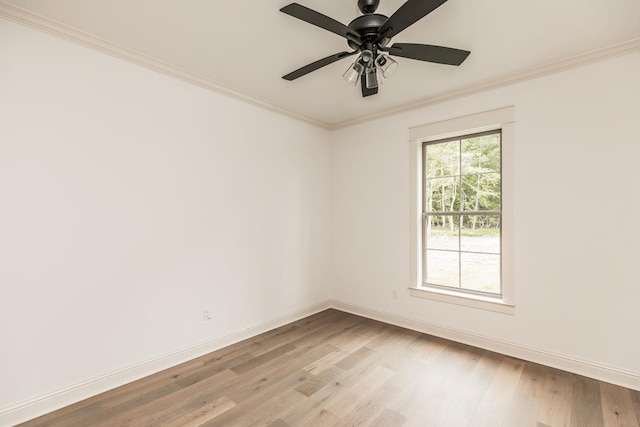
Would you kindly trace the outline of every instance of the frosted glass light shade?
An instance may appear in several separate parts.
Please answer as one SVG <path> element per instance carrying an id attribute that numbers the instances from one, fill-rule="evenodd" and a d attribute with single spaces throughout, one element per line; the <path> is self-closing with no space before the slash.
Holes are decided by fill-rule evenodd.
<path id="1" fill-rule="evenodd" d="M 373 89 L 378 87 L 378 82 L 377 73 L 374 68 L 374 70 L 372 70 L 366 74 L 366 85 L 367 89 Z"/>
<path id="2" fill-rule="evenodd" d="M 354 86 L 358 83 L 360 76 L 364 70 L 364 66 L 358 62 L 354 62 L 346 71 L 343 75 L 343 78 L 349 83 Z"/>
<path id="3" fill-rule="evenodd" d="M 397 62 L 387 55 L 379 55 L 376 59 L 375 63 L 377 67 L 385 78 L 390 78 L 397 70 L 398 66 Z"/>

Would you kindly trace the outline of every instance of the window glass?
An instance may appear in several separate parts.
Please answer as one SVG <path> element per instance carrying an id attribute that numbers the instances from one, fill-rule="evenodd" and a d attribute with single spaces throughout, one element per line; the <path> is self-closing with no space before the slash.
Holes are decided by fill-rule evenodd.
<path id="1" fill-rule="evenodd" d="M 423 219 L 423 285 L 449 287 L 473 292 L 501 294 L 501 131 L 493 131 L 446 140 L 430 142 L 423 145 Z"/>

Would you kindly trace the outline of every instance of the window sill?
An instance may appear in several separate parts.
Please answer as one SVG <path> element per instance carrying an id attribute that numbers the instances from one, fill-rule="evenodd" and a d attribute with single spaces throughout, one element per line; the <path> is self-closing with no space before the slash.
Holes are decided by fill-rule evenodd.
<path id="1" fill-rule="evenodd" d="M 515 315 L 515 306 L 506 302 L 502 298 L 497 298 L 474 295 L 447 290 L 423 287 L 410 287 L 409 290 L 411 296 L 429 299 L 449 303 L 475 308 L 511 315 Z"/>

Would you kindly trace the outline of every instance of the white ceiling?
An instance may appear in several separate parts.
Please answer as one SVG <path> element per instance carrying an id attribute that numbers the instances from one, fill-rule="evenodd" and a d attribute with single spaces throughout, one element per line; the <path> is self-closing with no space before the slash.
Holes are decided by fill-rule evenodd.
<path id="1" fill-rule="evenodd" d="M 398 58 L 399 71 L 381 87 L 378 96 L 361 98 L 359 87 L 349 85 L 340 77 L 352 61 L 345 59 L 291 82 L 281 79 L 282 75 L 325 56 L 349 49 L 341 37 L 281 13 L 278 9 L 291 2 L 286 0 L 231 1 L 227 0 L 3 0 L 8 3 L 179 68 L 213 83 L 244 95 L 257 102 L 303 117 L 322 126 L 334 127 L 419 103 L 424 103 L 501 78 L 583 54 L 640 38 L 640 0 L 451 0 L 394 38 L 392 42 L 410 42 L 448 46 L 472 51 L 460 68 Z M 299 3 L 347 24 L 359 14 L 356 0 L 298 0 Z M 378 12 L 390 16 L 405 0 L 382 0 Z"/>

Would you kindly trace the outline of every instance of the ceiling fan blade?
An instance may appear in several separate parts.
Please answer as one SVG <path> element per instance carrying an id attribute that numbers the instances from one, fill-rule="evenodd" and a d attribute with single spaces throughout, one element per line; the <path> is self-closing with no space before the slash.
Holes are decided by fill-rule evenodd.
<path id="1" fill-rule="evenodd" d="M 353 52 L 341 52 L 324 58 L 309 64 L 290 73 L 282 77 L 284 79 L 290 81 L 294 80 L 305 75 L 337 61 L 344 58 L 358 53 L 358 50 Z"/>
<path id="2" fill-rule="evenodd" d="M 394 43 L 388 50 L 390 55 L 403 57 L 423 61 L 438 63 L 442 64 L 459 66 L 469 56 L 470 52 L 468 51 L 445 47 L 430 45 L 407 43 Z"/>
<path id="3" fill-rule="evenodd" d="M 345 25 L 331 18 L 297 3 L 292 3 L 280 9 L 280 11 L 296 18 L 334 33 L 354 42 L 359 45 L 361 45 L 360 35 Z"/>
<path id="4" fill-rule="evenodd" d="M 448 0 L 408 0 L 384 23 L 380 29 L 380 39 L 385 38 L 391 38 L 427 15 L 447 1 Z"/>

